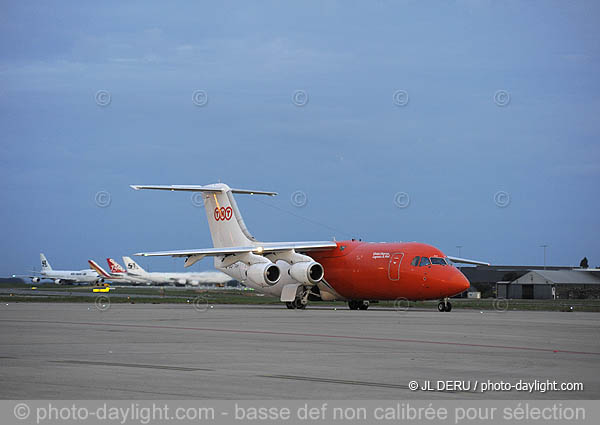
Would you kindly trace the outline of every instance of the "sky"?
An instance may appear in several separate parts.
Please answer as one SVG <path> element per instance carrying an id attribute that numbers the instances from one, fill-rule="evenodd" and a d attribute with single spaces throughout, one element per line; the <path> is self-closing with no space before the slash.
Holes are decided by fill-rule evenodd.
<path id="1" fill-rule="evenodd" d="M 55 269 L 85 269 L 89 258 L 97 261 L 143 251 L 212 247 L 204 211 L 185 193 L 133 191 L 129 184 L 207 184 L 222 181 L 233 187 L 277 191 L 278 197 L 236 196 L 249 230 L 261 241 L 340 240 L 356 237 L 368 241 L 419 241 L 435 245 L 449 255 L 460 255 L 497 264 L 542 265 L 543 245 L 547 245 L 547 265 L 576 265 L 586 255 L 592 266 L 600 265 L 600 148 L 597 140 L 600 133 L 600 3 L 593 1 L 391 1 L 127 2 L 27 1 L 2 2 L 0 16 L 0 159 L 1 197 L 0 277 L 39 268 L 39 252 L 44 252 Z M 183 259 L 142 259 L 141 264 L 153 271 L 183 271 Z M 212 261 L 204 259 L 191 271 L 212 269 Z"/>

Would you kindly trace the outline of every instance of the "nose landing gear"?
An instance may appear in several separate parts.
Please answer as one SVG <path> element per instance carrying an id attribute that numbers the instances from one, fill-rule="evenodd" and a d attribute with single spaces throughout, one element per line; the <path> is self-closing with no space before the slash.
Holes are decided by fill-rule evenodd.
<path id="1" fill-rule="evenodd" d="M 438 305 L 438 311 L 441 312 L 450 312 L 452 308 L 452 304 L 448 301 L 448 298 L 443 299 L 445 300 L 440 301 L 440 302 Z"/>

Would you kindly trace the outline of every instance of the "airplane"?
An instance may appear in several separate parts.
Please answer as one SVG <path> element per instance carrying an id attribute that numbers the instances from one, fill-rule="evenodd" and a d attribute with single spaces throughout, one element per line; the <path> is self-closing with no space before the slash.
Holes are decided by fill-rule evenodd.
<path id="1" fill-rule="evenodd" d="M 111 258 L 106 258 L 107 262 L 109 266 L 110 272 L 114 274 L 127 274 L 127 270 L 122 267 L 117 261 Z"/>
<path id="2" fill-rule="evenodd" d="M 224 284 L 232 280 L 228 275 L 220 272 L 183 273 L 179 272 L 147 272 L 133 260 L 127 256 L 123 256 L 123 261 L 127 268 L 127 276 L 148 280 L 146 281 L 157 284 L 164 283 L 168 283 L 178 285 L 184 285 L 188 284 L 193 286 L 197 286 L 201 283 L 207 283 Z"/>
<path id="3" fill-rule="evenodd" d="M 32 282 L 36 283 L 43 279 L 49 279 L 54 280 L 54 284 L 92 283 L 100 283 L 105 280 L 95 271 L 91 269 L 86 269 L 77 271 L 59 270 L 53 270 L 50 264 L 44 254 L 40 252 L 41 271 L 38 276 L 25 276 L 31 278 Z"/>
<path id="4" fill-rule="evenodd" d="M 460 263 L 490 265 L 484 262 L 448 256 L 434 246 L 421 243 L 370 243 L 354 240 L 336 241 L 284 242 L 260 242 L 251 235 L 244 222 L 234 198 L 234 194 L 244 194 L 274 196 L 275 192 L 231 188 L 222 182 L 208 185 L 130 185 L 133 190 L 155 190 L 197 192 L 202 193 L 211 236 L 214 248 L 153 252 L 141 252 L 134 255 L 185 257 L 185 266 L 189 267 L 206 256 L 214 257 L 214 267 L 250 287 L 269 295 L 277 296 L 290 309 L 304 309 L 310 300 L 334 301 L 339 300 L 347 301 L 351 310 L 367 310 L 371 301 L 384 300 L 440 300 L 438 307 L 439 312 L 450 312 L 452 307 L 448 298 L 468 290 L 470 282 L 451 262 Z"/>
<path id="5" fill-rule="evenodd" d="M 93 260 L 87 260 L 92 269 L 105 279 L 114 282 L 124 283 L 128 283 L 134 285 L 138 285 L 145 284 L 150 285 L 150 282 L 144 279 L 137 278 L 132 276 L 128 276 L 125 270 L 121 272 L 113 272 L 109 273 L 107 272 Z"/>

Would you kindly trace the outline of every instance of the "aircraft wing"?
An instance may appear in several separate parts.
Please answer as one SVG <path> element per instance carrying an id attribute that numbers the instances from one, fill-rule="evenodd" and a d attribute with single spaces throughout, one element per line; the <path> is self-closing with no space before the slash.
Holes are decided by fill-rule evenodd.
<path id="1" fill-rule="evenodd" d="M 456 263 L 472 264 L 477 265 L 483 265 L 488 266 L 492 265 L 490 263 L 474 260 L 467 259 L 456 257 L 448 256 L 447 258 L 453 262 Z"/>
<path id="2" fill-rule="evenodd" d="M 232 254 L 250 253 L 261 254 L 272 252 L 292 250 L 305 251 L 324 249 L 331 249 L 337 247 L 336 242 L 330 241 L 316 241 L 312 242 L 281 242 L 258 244 L 254 246 L 244 246 L 217 248 L 182 250 L 172 251 L 150 252 L 144 253 L 144 252 L 133 254 L 139 256 L 161 256 L 182 257 L 201 256 L 199 257 L 210 256 L 218 256 Z"/>
<path id="3" fill-rule="evenodd" d="M 50 280 L 55 280 L 56 278 L 44 276 L 39 272 L 32 270 L 29 275 L 18 275 L 14 274 L 10 277 L 15 278 L 27 278 L 31 279 L 36 278 L 40 280 L 45 280 L 43 279 Z"/>
<path id="4" fill-rule="evenodd" d="M 52 278 L 41 276 L 43 275 L 18 275 L 14 274 L 10 276 L 13 278 L 18 278 L 22 279 L 27 278 L 31 279 L 36 278 L 42 280 L 42 279 L 53 280 Z"/>
<path id="5" fill-rule="evenodd" d="M 214 256 L 231 254 L 251 252 L 257 247 L 249 246 L 245 247 L 239 246 L 240 247 L 222 248 L 196 249 L 168 251 L 146 252 L 135 253 L 134 255 L 148 257 L 159 256 L 186 257 L 195 255 L 210 256 Z"/>
<path id="6" fill-rule="evenodd" d="M 25 279 L 23 278 L 34 279 L 39 279 L 39 281 L 46 280 L 54 281 L 58 278 L 61 282 L 70 283 L 74 283 L 78 281 L 73 279 L 68 279 L 57 277 L 49 277 L 41 275 L 12 275 L 13 278 L 18 278 Z"/>

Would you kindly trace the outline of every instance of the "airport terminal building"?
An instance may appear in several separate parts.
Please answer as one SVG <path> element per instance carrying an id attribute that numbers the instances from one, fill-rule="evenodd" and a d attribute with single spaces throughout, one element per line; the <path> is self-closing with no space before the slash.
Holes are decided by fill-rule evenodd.
<path id="1" fill-rule="evenodd" d="M 600 269 L 583 269 L 571 267 L 547 267 L 543 270 L 538 267 L 518 266 L 478 266 L 476 267 L 462 267 L 461 271 L 465 274 L 471 283 L 472 288 L 481 292 L 483 297 L 493 297 L 513 299 L 578 299 L 591 298 L 600 299 Z"/>

